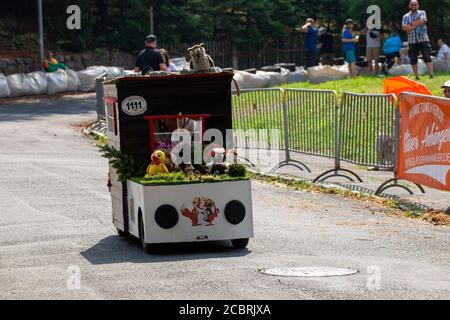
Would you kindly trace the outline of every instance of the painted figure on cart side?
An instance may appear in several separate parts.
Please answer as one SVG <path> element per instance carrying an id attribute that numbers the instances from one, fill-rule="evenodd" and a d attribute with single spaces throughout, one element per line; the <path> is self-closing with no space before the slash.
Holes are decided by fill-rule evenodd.
<path id="1" fill-rule="evenodd" d="M 209 198 L 195 197 L 193 201 L 193 206 L 192 210 L 188 210 L 184 205 L 181 210 L 182 211 L 182 215 L 188 218 L 192 221 L 192 226 L 199 226 L 201 225 L 210 226 L 214 225 L 213 222 L 218 216 L 219 210 L 216 206 L 215 201 Z"/>

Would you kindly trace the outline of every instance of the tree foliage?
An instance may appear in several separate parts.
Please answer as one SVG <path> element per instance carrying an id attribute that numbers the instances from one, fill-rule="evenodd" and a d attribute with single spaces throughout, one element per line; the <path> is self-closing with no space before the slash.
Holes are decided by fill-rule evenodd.
<path id="1" fill-rule="evenodd" d="M 295 27 L 303 23 L 307 17 L 314 17 L 333 32 L 338 33 L 345 19 L 350 17 L 357 21 L 359 29 L 363 27 L 368 16 L 366 10 L 369 5 L 376 4 L 381 7 L 383 24 L 388 28 L 393 25 L 398 28 L 403 14 L 407 12 L 408 0 L 395 1 L 387 0 L 218 0 L 43 0 L 44 6 L 46 41 L 54 46 L 73 51 L 103 47 L 120 49 L 134 53 L 142 47 L 144 36 L 150 32 L 150 6 L 154 6 L 154 30 L 163 43 L 182 42 L 195 42 L 217 40 L 227 40 L 239 46 L 265 47 L 281 39 L 291 39 L 298 36 Z M 5 21 L 15 20 L 15 23 L 0 24 L 0 35 L 19 30 L 26 32 L 36 32 L 36 0 L 16 0 L 0 2 L 0 20 Z M 450 0 L 421 0 L 421 7 L 428 11 L 430 33 L 433 39 L 449 36 L 450 24 Z M 66 8 L 73 3 L 81 7 L 82 14 L 82 29 L 73 31 L 66 29 Z"/>

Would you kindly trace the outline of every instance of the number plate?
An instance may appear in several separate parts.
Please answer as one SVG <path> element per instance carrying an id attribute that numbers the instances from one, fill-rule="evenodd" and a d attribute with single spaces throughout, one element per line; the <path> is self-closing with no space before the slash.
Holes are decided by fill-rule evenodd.
<path id="1" fill-rule="evenodd" d="M 145 99 L 143 97 L 139 96 L 130 96 L 123 100 L 121 107 L 122 111 L 126 114 L 132 116 L 140 115 L 145 113 L 147 109 L 147 103 Z"/>

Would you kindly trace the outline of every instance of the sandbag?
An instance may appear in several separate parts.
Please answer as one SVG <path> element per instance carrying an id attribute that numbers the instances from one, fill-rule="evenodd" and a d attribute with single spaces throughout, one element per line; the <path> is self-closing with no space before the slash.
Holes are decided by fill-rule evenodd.
<path id="1" fill-rule="evenodd" d="M 344 79 L 349 76 L 348 64 L 340 66 L 334 66 L 324 65 L 313 67 L 307 68 L 308 74 L 308 79 L 311 83 L 315 84 L 322 83 L 328 81 L 332 81 Z"/>
<path id="2" fill-rule="evenodd" d="M 77 72 L 73 70 L 69 69 L 66 69 L 67 79 L 68 84 L 67 87 L 67 91 L 70 92 L 78 91 L 79 89 L 80 84 L 80 80 Z"/>
<path id="3" fill-rule="evenodd" d="M 248 72 L 240 71 L 236 71 L 237 72 L 234 74 L 239 74 L 238 79 L 243 82 L 243 86 L 241 87 L 240 83 L 238 81 L 238 84 L 242 90 L 244 88 L 247 89 L 262 88 L 266 88 L 268 87 L 270 78 L 264 73 L 266 72 L 260 72 L 256 74 L 253 74 Z"/>
<path id="4" fill-rule="evenodd" d="M 141 76 L 141 73 L 140 72 L 136 72 L 133 70 L 124 70 L 123 72 L 123 76 L 130 77 L 134 77 Z"/>
<path id="5" fill-rule="evenodd" d="M 25 75 L 25 82 L 27 82 L 27 86 L 29 90 L 26 94 L 27 95 L 39 95 L 46 94 L 47 92 L 48 85 L 47 78 L 45 73 L 40 71 L 36 71 L 38 72 L 32 72 Z"/>
<path id="6" fill-rule="evenodd" d="M 259 88 L 267 88 L 269 85 L 270 77 L 264 72 L 258 72 L 257 70 L 256 74 L 248 73 L 250 72 L 245 72 L 243 75 L 246 88 L 252 88 L 250 89 Z"/>
<path id="7" fill-rule="evenodd" d="M 51 73 L 47 73 L 47 93 L 48 95 L 52 95 L 58 93 L 66 92 L 68 87 L 68 79 L 66 71 L 60 69 L 55 72 Z"/>
<path id="8" fill-rule="evenodd" d="M 78 72 L 78 75 L 80 82 L 79 90 L 87 92 L 88 91 L 94 91 L 96 86 L 96 78 L 104 74 L 106 75 L 108 72 L 108 68 L 101 66 L 93 66 Z"/>
<path id="9" fill-rule="evenodd" d="M 23 96 L 28 94 L 30 90 L 29 85 L 30 82 L 26 79 L 24 74 L 22 73 L 18 73 L 20 74 L 15 74 L 7 76 L 7 81 L 11 94 L 10 96 L 13 97 Z"/>
<path id="10" fill-rule="evenodd" d="M 97 76 L 97 77 L 103 74 L 108 72 L 108 67 L 104 66 L 89 66 L 91 67 L 87 67 L 86 70 L 91 72 Z"/>
<path id="11" fill-rule="evenodd" d="M 288 73 L 287 83 L 293 83 L 304 82 L 308 81 L 308 74 L 306 70 L 302 67 L 296 67 L 296 71 L 292 72 L 292 71 Z"/>
<path id="12" fill-rule="evenodd" d="M 106 67 L 107 69 L 107 76 L 108 78 L 121 77 L 123 74 L 123 68 L 115 67 Z"/>
<path id="13" fill-rule="evenodd" d="M 240 72 L 236 71 L 233 78 L 234 80 L 232 83 L 232 90 L 237 90 L 235 83 L 236 82 L 239 89 L 246 89 L 244 80 L 243 76 Z"/>
<path id="14" fill-rule="evenodd" d="M 280 86 L 287 83 L 288 81 L 288 75 L 289 71 L 286 69 L 282 68 L 280 73 L 276 72 L 273 72 L 257 71 L 257 76 L 265 76 L 268 80 L 267 86 L 269 87 Z"/>
<path id="15" fill-rule="evenodd" d="M 434 72 L 450 72 L 450 63 L 448 60 L 447 62 L 443 60 L 436 60 L 433 62 L 433 66 Z"/>
<path id="16" fill-rule="evenodd" d="M 5 74 L 0 73 L 0 98 L 6 98 L 10 96 L 11 94 L 11 92 L 8 85 L 7 78 L 3 75 Z"/>
<path id="17" fill-rule="evenodd" d="M 403 65 L 394 64 L 390 70 L 389 68 L 388 74 L 392 76 L 403 76 L 413 74 L 413 70 L 411 65 L 409 64 L 401 64 Z M 422 75 L 428 72 L 427 71 L 426 65 L 423 60 L 419 59 L 418 63 L 419 75 Z"/>

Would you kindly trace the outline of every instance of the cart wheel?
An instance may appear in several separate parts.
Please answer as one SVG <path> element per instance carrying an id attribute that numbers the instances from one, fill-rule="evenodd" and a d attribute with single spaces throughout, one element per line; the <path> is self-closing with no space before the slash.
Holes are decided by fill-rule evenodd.
<path id="1" fill-rule="evenodd" d="M 139 234 L 142 247 L 146 253 L 153 253 L 155 250 L 155 246 L 151 244 L 145 243 L 145 234 L 143 221 L 144 220 L 140 219 L 139 224 Z"/>
<path id="2" fill-rule="evenodd" d="M 128 237 L 129 235 L 129 233 L 121 230 L 118 228 L 116 228 L 117 233 L 119 236 L 120 237 Z"/>
<path id="3" fill-rule="evenodd" d="M 237 249 L 242 249 L 246 248 L 249 242 L 249 239 L 247 238 L 243 238 L 245 239 L 235 239 L 231 240 L 231 242 L 234 248 Z"/>

